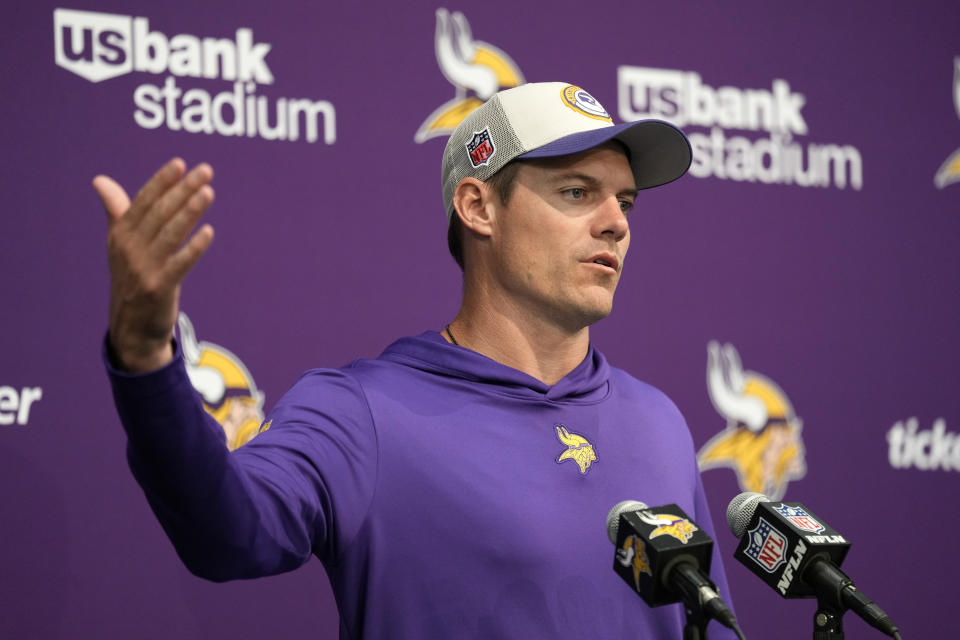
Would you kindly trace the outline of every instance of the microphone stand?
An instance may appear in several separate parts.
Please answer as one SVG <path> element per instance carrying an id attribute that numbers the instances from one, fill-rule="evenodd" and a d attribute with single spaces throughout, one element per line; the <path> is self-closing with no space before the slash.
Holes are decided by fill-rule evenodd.
<path id="1" fill-rule="evenodd" d="M 814 623 L 813 640 L 844 640 L 844 635 L 842 625 L 842 616 L 846 609 L 838 603 L 832 602 L 835 598 L 830 598 L 818 595 L 817 600 L 818 608 L 814 616 Z"/>
<path id="2" fill-rule="evenodd" d="M 821 571 L 812 571 L 817 562 L 816 557 L 808 569 L 809 578 L 816 587 L 818 609 L 814 616 L 814 623 L 813 640 L 844 640 L 842 621 L 843 614 L 850 608 L 842 601 L 841 591 L 848 585 L 852 585 L 852 581 L 838 569 L 831 570 L 832 566 L 828 564 L 818 567 Z M 836 589 L 830 587 L 830 583 L 824 580 L 826 574 L 839 576 L 836 585 Z"/>
<path id="3" fill-rule="evenodd" d="M 683 640 L 707 640 L 706 628 L 709 618 L 705 615 L 700 607 L 692 608 L 685 603 L 684 607 L 686 615 L 686 621 L 683 633 Z"/>
<path id="4" fill-rule="evenodd" d="M 674 560 L 674 567 L 668 566 L 664 575 L 678 575 L 685 579 L 677 579 L 674 584 L 675 592 L 683 602 L 686 616 L 686 622 L 683 634 L 683 640 L 707 640 L 706 627 L 709 620 L 714 617 L 722 624 L 738 632 L 738 637 L 742 638 L 732 613 L 725 605 L 716 592 L 716 585 L 707 578 L 700 574 L 695 565 L 680 557 Z"/>

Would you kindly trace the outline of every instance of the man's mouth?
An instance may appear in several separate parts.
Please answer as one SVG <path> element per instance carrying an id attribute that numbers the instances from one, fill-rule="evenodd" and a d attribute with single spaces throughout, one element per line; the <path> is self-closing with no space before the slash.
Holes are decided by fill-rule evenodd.
<path id="1" fill-rule="evenodd" d="M 619 269 L 619 260 L 615 255 L 608 253 L 604 253 L 593 256 L 589 261 L 589 262 L 603 266 L 613 270 L 616 273 Z"/>

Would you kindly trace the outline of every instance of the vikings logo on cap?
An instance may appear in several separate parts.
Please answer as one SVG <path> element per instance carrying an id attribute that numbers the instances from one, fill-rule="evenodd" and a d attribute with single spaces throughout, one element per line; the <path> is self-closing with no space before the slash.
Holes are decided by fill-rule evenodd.
<path id="1" fill-rule="evenodd" d="M 668 535 L 686 544 L 698 529 L 698 527 L 688 520 L 671 514 L 656 514 L 651 511 L 646 510 L 637 512 L 638 517 L 645 523 L 655 527 L 655 528 L 649 535 L 650 539 L 664 535 Z"/>
<path id="2" fill-rule="evenodd" d="M 269 428 L 270 423 L 260 427 L 264 417 L 262 410 L 264 399 L 247 368 L 233 353 L 218 345 L 197 340 L 193 326 L 186 314 L 181 312 L 178 318 L 180 340 L 188 376 L 194 388 L 202 397 L 204 409 L 218 421 L 224 431 L 228 448 L 233 450 L 243 445 L 260 432 Z"/>
<path id="3" fill-rule="evenodd" d="M 616 553 L 616 560 L 622 566 L 626 567 L 632 565 L 635 589 L 639 590 L 639 575 L 642 573 L 652 576 L 649 560 L 645 550 L 645 546 L 643 540 L 633 535 L 629 535 L 624 542 L 622 548 L 618 549 Z"/>
<path id="4" fill-rule="evenodd" d="M 730 344 L 722 345 L 712 340 L 708 346 L 707 379 L 708 393 L 715 408 L 727 421 L 726 429 L 712 437 L 698 452 L 698 462 L 701 470 L 725 467 L 734 469 L 741 490 L 766 494 L 772 500 L 781 500 L 790 481 L 805 476 L 804 444 L 801 438 L 802 421 L 797 417 L 789 400 L 781 388 L 769 378 L 752 371 L 744 371 L 737 350 Z"/>
<path id="5" fill-rule="evenodd" d="M 585 438 L 578 434 L 569 432 L 563 425 L 555 425 L 556 433 L 559 440 L 568 447 L 561 453 L 556 462 L 559 464 L 566 460 L 573 460 L 579 466 L 581 474 L 585 474 L 592 464 L 598 459 L 592 444 Z"/>
<path id="6" fill-rule="evenodd" d="M 774 573 L 784 561 L 787 549 L 786 538 L 761 516 L 756 527 L 748 532 L 750 542 L 744 551 L 745 555 L 755 562 L 769 573 Z"/>
<path id="7" fill-rule="evenodd" d="M 599 120 L 612 122 L 612 118 L 598 101 L 586 91 L 573 85 L 569 85 L 563 89 L 562 94 L 563 103 L 568 107 L 581 114 Z"/>
<path id="8" fill-rule="evenodd" d="M 415 142 L 422 143 L 431 138 L 449 135 L 471 113 L 500 90 L 519 86 L 526 81 L 517 65 L 505 52 L 488 43 L 473 39 L 469 23 L 461 12 L 451 13 L 442 8 L 436 10 L 435 53 L 442 75 L 454 86 L 455 96 L 435 109 L 426 119 L 415 134 Z"/>
<path id="9" fill-rule="evenodd" d="M 773 508 L 796 528 L 803 531 L 814 533 L 818 533 L 825 530 L 824 526 L 807 513 L 803 508 L 783 504 Z"/>
<path id="10" fill-rule="evenodd" d="M 473 137 L 465 145 L 470 159 L 471 165 L 475 168 L 486 165 L 496 152 L 496 147 L 493 142 L 488 127 L 479 132 L 474 132 Z"/>

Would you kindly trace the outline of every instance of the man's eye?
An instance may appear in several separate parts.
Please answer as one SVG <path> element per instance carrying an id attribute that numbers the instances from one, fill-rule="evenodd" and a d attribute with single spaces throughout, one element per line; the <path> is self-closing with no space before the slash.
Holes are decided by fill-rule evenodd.
<path id="1" fill-rule="evenodd" d="M 628 200 L 620 200 L 620 207 L 622 212 L 626 213 L 630 211 L 633 207 L 633 202 Z"/>
<path id="2" fill-rule="evenodd" d="M 568 195 L 574 199 L 581 199 L 584 195 L 586 191 L 582 188 L 571 188 L 566 191 Z"/>

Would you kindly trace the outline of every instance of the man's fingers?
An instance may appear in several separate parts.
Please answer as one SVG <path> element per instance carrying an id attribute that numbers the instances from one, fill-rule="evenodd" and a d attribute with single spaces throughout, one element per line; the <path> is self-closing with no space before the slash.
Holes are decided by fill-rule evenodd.
<path id="1" fill-rule="evenodd" d="M 213 239 L 213 229 L 211 225 L 205 223 L 178 252 L 174 254 L 168 264 L 169 273 L 175 282 L 181 282 L 209 247 Z"/>
<path id="2" fill-rule="evenodd" d="M 190 231 L 212 203 L 214 198 L 214 190 L 208 185 L 202 185 L 176 212 L 161 228 L 151 244 L 152 248 L 156 255 L 165 256 L 170 254 L 180 246 Z M 145 220 L 144 227 L 148 224 Z"/>
<path id="3" fill-rule="evenodd" d="M 171 186 L 175 185 L 184 173 L 186 168 L 184 161 L 179 158 L 173 158 L 157 171 L 151 179 L 142 187 L 133 200 L 131 213 L 133 217 L 131 222 L 136 223 L 151 209 L 153 205 Z"/>
<path id="4" fill-rule="evenodd" d="M 130 200 L 124 189 L 110 177 L 103 175 L 98 175 L 93 180 L 92 185 L 100 197 L 108 217 L 109 222 L 112 223 L 119 219 L 130 208 Z"/>
<path id="5" fill-rule="evenodd" d="M 145 238 L 152 238 L 174 217 L 203 189 L 209 190 L 208 183 L 213 179 L 213 170 L 207 163 L 201 163 L 195 167 L 182 179 L 164 193 L 160 197 L 143 217 L 142 222 L 141 232 Z"/>

